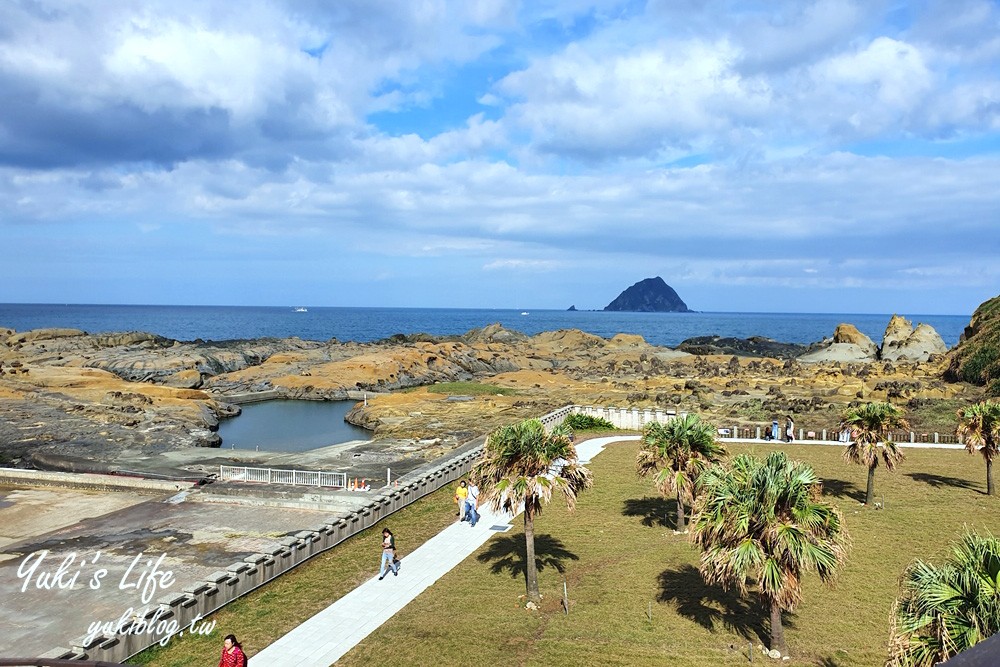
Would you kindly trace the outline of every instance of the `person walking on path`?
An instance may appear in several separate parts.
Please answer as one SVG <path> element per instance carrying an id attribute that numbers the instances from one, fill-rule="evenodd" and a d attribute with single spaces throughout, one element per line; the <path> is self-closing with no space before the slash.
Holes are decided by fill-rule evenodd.
<path id="1" fill-rule="evenodd" d="M 455 497 L 458 507 L 459 522 L 466 520 L 465 512 L 468 493 L 467 482 L 462 480 L 456 490 Z"/>
<path id="2" fill-rule="evenodd" d="M 475 526 L 480 517 L 478 511 L 479 489 L 475 482 L 470 482 L 467 488 L 466 509 L 466 516 L 471 526 Z"/>
<path id="3" fill-rule="evenodd" d="M 790 415 L 786 419 L 786 424 L 785 431 L 786 441 L 790 443 L 794 440 L 794 423 Z"/>
<path id="4" fill-rule="evenodd" d="M 379 575 L 379 580 L 383 580 L 390 569 L 394 576 L 398 576 L 399 567 L 396 558 L 396 547 L 393 534 L 388 528 L 384 528 L 382 532 L 382 550 L 381 563 Z"/>
<path id="5" fill-rule="evenodd" d="M 219 667 L 245 667 L 247 663 L 246 657 L 242 650 L 240 645 L 234 634 L 229 634 L 224 639 L 224 645 L 219 663 Z"/>

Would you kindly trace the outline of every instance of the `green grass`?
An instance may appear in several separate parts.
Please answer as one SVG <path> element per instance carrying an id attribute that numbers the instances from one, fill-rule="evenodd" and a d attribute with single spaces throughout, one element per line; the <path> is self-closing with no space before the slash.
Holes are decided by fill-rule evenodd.
<path id="1" fill-rule="evenodd" d="M 970 406 L 970 401 L 961 399 L 916 399 L 910 401 L 906 406 L 906 416 L 911 426 L 911 430 L 918 432 L 936 432 L 954 435 L 957 427 L 957 410 Z"/>
<path id="2" fill-rule="evenodd" d="M 746 643 L 767 641 L 767 612 L 753 599 L 743 600 L 703 583 L 697 571 L 698 551 L 672 529 L 673 503 L 659 498 L 648 483 L 637 480 L 632 472 L 636 443 L 611 446 L 592 462 L 596 487 L 582 495 L 574 514 L 552 505 L 536 522 L 537 548 L 544 565 L 539 577 L 545 601 L 539 613 L 523 610 L 523 535 L 520 530 L 496 537 L 345 656 L 338 665 L 392 664 L 404 646 L 407 665 L 480 664 L 547 665 L 747 665 Z M 902 569 L 915 557 L 935 558 L 969 525 L 996 533 L 1000 528 L 997 499 L 984 497 L 984 467 L 980 457 L 949 450 L 907 450 L 907 459 L 896 474 L 877 471 L 877 492 L 885 495 L 886 510 L 863 509 L 856 498 L 863 496 L 866 470 L 842 463 L 840 447 L 784 446 L 792 457 L 809 462 L 825 480 L 825 493 L 842 508 L 854 544 L 836 587 L 824 587 L 813 574 L 804 579 L 804 603 L 787 617 L 786 635 L 793 658 L 788 664 L 833 667 L 882 665 L 886 656 L 890 610 Z M 564 575 L 569 589 L 570 613 L 565 616 L 559 606 Z M 732 447 L 733 451 L 769 451 L 764 445 Z"/>
<path id="3" fill-rule="evenodd" d="M 767 615 L 755 599 L 744 600 L 703 583 L 697 572 L 698 552 L 685 537 L 673 533 L 674 504 L 657 496 L 649 482 L 636 479 L 633 470 L 637 442 L 614 444 L 592 462 L 596 487 L 581 495 L 575 513 L 553 503 L 536 522 L 536 546 L 541 563 L 539 578 L 544 599 L 539 612 L 523 609 L 523 535 L 519 521 L 511 532 L 496 536 L 341 659 L 337 665 L 429 665 L 487 664 L 522 665 L 747 665 L 746 644 L 767 642 Z M 804 579 L 804 602 L 786 618 L 786 636 L 794 659 L 784 664 L 841 667 L 881 665 L 885 659 L 891 606 L 902 569 L 916 556 L 937 561 L 966 525 L 1000 534 L 1000 500 L 985 497 L 985 468 L 981 457 L 954 450 L 905 450 L 907 458 L 895 474 L 878 469 L 875 489 L 886 510 L 862 509 L 866 470 L 842 463 L 840 447 L 799 445 L 779 447 L 813 466 L 824 480 L 824 493 L 841 508 L 854 543 L 836 587 L 824 587 L 813 574 Z M 377 566 L 377 526 L 219 612 L 217 632 L 208 639 L 174 641 L 165 649 L 150 653 L 144 664 L 161 665 L 207 664 L 218 652 L 222 636 L 233 631 L 253 654 L 370 576 Z M 410 549 L 454 520 L 450 489 L 444 489 L 387 520 Z M 563 614 L 560 603 L 564 576 L 569 590 L 570 614 Z M 732 445 L 731 451 L 764 453 L 773 447 Z"/>
<path id="4" fill-rule="evenodd" d="M 429 393 L 436 393 L 452 395 L 517 395 L 517 390 L 507 387 L 503 387 L 484 383 L 470 382 L 446 382 L 426 386 Z"/>

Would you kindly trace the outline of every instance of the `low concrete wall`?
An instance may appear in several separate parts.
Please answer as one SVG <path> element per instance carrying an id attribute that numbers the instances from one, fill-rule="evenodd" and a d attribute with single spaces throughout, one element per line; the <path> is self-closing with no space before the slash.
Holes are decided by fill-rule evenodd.
<path id="1" fill-rule="evenodd" d="M 568 406 L 550 414 L 557 415 L 565 411 L 566 414 L 560 416 L 557 423 L 561 423 L 567 415 L 574 413 L 604 419 L 611 423 L 617 428 L 628 430 L 642 430 L 645 424 L 653 422 L 665 423 L 677 416 L 676 411 L 657 408 L 617 408 L 611 407 L 577 406 Z M 681 413 L 682 416 L 687 413 Z"/>
<path id="2" fill-rule="evenodd" d="M 145 478 L 89 473 L 76 473 L 0 468 L 0 484 L 10 485 L 51 486 L 67 488 L 80 488 L 101 490 L 180 491 L 196 486 L 196 482 L 146 479 Z"/>

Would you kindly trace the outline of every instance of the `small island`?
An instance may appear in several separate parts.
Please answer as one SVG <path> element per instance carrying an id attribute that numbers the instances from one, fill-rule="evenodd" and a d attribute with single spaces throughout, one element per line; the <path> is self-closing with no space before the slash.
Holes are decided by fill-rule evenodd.
<path id="1" fill-rule="evenodd" d="M 667 285 L 660 276 L 639 281 L 628 288 L 602 310 L 606 311 L 627 312 L 692 312 L 674 289 Z"/>

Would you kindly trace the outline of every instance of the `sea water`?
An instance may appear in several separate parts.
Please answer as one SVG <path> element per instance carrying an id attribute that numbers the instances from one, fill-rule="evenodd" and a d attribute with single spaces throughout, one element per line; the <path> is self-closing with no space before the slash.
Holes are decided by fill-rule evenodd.
<path id="1" fill-rule="evenodd" d="M 495 323 L 528 335 L 563 329 L 577 329 L 606 338 L 622 333 L 641 335 L 649 344 L 674 347 L 687 338 L 711 335 L 741 338 L 761 336 L 783 342 L 809 344 L 830 337 L 839 323 L 851 323 L 879 345 L 891 314 L 772 313 L 634 313 L 595 311 L 480 309 L 307 307 L 304 313 L 291 307 L 96 305 L 0 304 L 0 326 L 22 331 L 50 327 L 81 329 L 90 333 L 143 331 L 182 341 L 298 337 L 306 340 L 371 342 L 399 334 L 457 335 Z M 956 344 L 971 315 L 928 315 L 900 313 L 915 324 L 922 322 L 933 326 L 949 348 Z"/>

